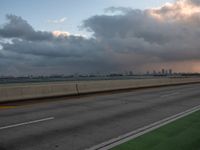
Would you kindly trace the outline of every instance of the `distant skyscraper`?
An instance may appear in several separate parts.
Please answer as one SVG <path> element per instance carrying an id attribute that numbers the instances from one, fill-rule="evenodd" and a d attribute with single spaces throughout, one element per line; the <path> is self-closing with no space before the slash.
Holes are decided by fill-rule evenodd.
<path id="1" fill-rule="evenodd" d="M 169 75 L 172 75 L 172 69 L 169 69 Z"/>
<path id="2" fill-rule="evenodd" d="M 133 72 L 131 71 L 129 71 L 129 76 L 133 76 Z"/>
<path id="3" fill-rule="evenodd" d="M 166 74 L 165 73 L 165 69 L 162 69 L 162 75 Z"/>

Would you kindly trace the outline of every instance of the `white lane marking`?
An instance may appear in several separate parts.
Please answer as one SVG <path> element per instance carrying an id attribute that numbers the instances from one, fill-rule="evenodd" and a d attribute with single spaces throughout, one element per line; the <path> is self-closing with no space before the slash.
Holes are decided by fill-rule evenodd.
<path id="1" fill-rule="evenodd" d="M 161 97 L 161 98 L 174 96 L 180 94 L 180 92 L 173 92 L 175 93 L 171 93 L 164 95 L 159 96 Z"/>
<path id="2" fill-rule="evenodd" d="M 102 143 L 85 150 L 108 150 L 114 147 L 126 142 L 130 140 L 132 140 L 151 131 L 152 131 L 163 126 L 186 116 L 200 110 L 200 105 L 197 106 L 183 112 L 177 114 L 170 117 L 168 117 L 159 121 L 155 122 L 151 124 L 135 130 L 126 134 L 122 135 L 118 137 Z"/>
<path id="3" fill-rule="evenodd" d="M 7 128 L 12 128 L 20 126 L 32 124 L 40 122 L 42 122 L 55 119 L 54 117 L 47 117 L 49 118 L 45 118 L 37 120 L 30 121 L 16 124 L 14 124 L 6 126 L 0 127 L 0 130 L 9 129 Z"/>

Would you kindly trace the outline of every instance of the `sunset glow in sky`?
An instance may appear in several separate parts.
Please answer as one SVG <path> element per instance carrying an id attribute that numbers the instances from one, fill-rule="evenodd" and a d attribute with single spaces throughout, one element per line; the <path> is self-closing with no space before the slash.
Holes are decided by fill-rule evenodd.
<path id="1" fill-rule="evenodd" d="M 144 72 L 164 68 L 168 69 L 171 68 L 175 71 L 180 72 L 200 72 L 200 0 L 143 0 L 139 1 L 125 0 L 88 0 L 84 1 L 80 0 L 75 1 L 67 0 L 32 0 L 28 1 L 24 0 L 17 1 L 13 0 L 1 0 L 0 5 L 0 75 L 26 75 L 30 74 L 37 75 L 65 74 L 80 73 L 94 73 L 98 72 L 102 73 L 121 72 L 129 71 L 138 72 Z"/>
<path id="2" fill-rule="evenodd" d="M 184 18 L 188 18 L 196 14 L 198 15 L 200 12 L 200 6 L 197 5 L 187 0 L 178 0 L 178 1 L 171 3 L 168 2 L 163 5 L 159 7 L 150 9 L 150 11 L 149 11 L 152 16 L 158 19 L 163 21 L 167 19 L 170 20 L 176 19 L 180 20 Z M 162 12 L 164 13 L 161 13 Z"/>

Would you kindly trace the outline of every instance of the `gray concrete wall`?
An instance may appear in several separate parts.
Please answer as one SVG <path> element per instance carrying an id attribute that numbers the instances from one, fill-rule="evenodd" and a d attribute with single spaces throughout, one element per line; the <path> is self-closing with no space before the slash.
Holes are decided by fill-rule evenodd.
<path id="1" fill-rule="evenodd" d="M 115 80 L 95 81 L 91 81 L 69 82 L 63 82 L 43 83 L 31 84 L 26 83 L 24 84 L 15 84 L 1 85 L 0 88 L 0 102 L 16 100 L 21 100 L 33 98 L 38 98 L 55 96 L 70 95 L 77 95 L 78 93 L 83 94 L 87 93 L 98 92 L 114 90 L 125 89 L 134 88 L 149 87 L 156 86 L 169 85 L 187 83 L 195 83 L 200 82 L 200 78 L 171 78 L 173 79 L 167 78 L 162 78 L 158 79 L 149 79 L 119 80 Z"/>
<path id="2" fill-rule="evenodd" d="M 94 92 L 103 91 L 116 90 L 123 89 L 136 88 L 147 87 L 156 86 L 169 85 L 185 83 L 193 83 L 200 82 L 200 78 L 176 78 L 172 79 L 168 78 L 163 78 L 161 79 L 147 79 L 129 80 L 117 80 L 99 81 L 83 82 L 79 82 L 78 85 L 79 92 L 82 93 Z"/>

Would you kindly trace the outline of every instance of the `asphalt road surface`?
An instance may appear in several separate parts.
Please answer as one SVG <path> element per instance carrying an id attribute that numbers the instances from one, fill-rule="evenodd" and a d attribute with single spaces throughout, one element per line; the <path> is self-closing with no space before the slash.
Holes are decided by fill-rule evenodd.
<path id="1" fill-rule="evenodd" d="M 142 127 L 157 121 L 184 111 L 200 104 L 200 84 L 195 84 L 191 85 L 187 85 L 167 87 L 147 89 L 133 91 L 125 93 L 99 95 L 95 95 L 86 97 L 63 100 L 56 100 L 53 102 L 23 104 L 15 106 L 0 106 L 0 150 L 83 150 L 91 147 L 95 145 L 117 137 L 124 134 Z"/>

